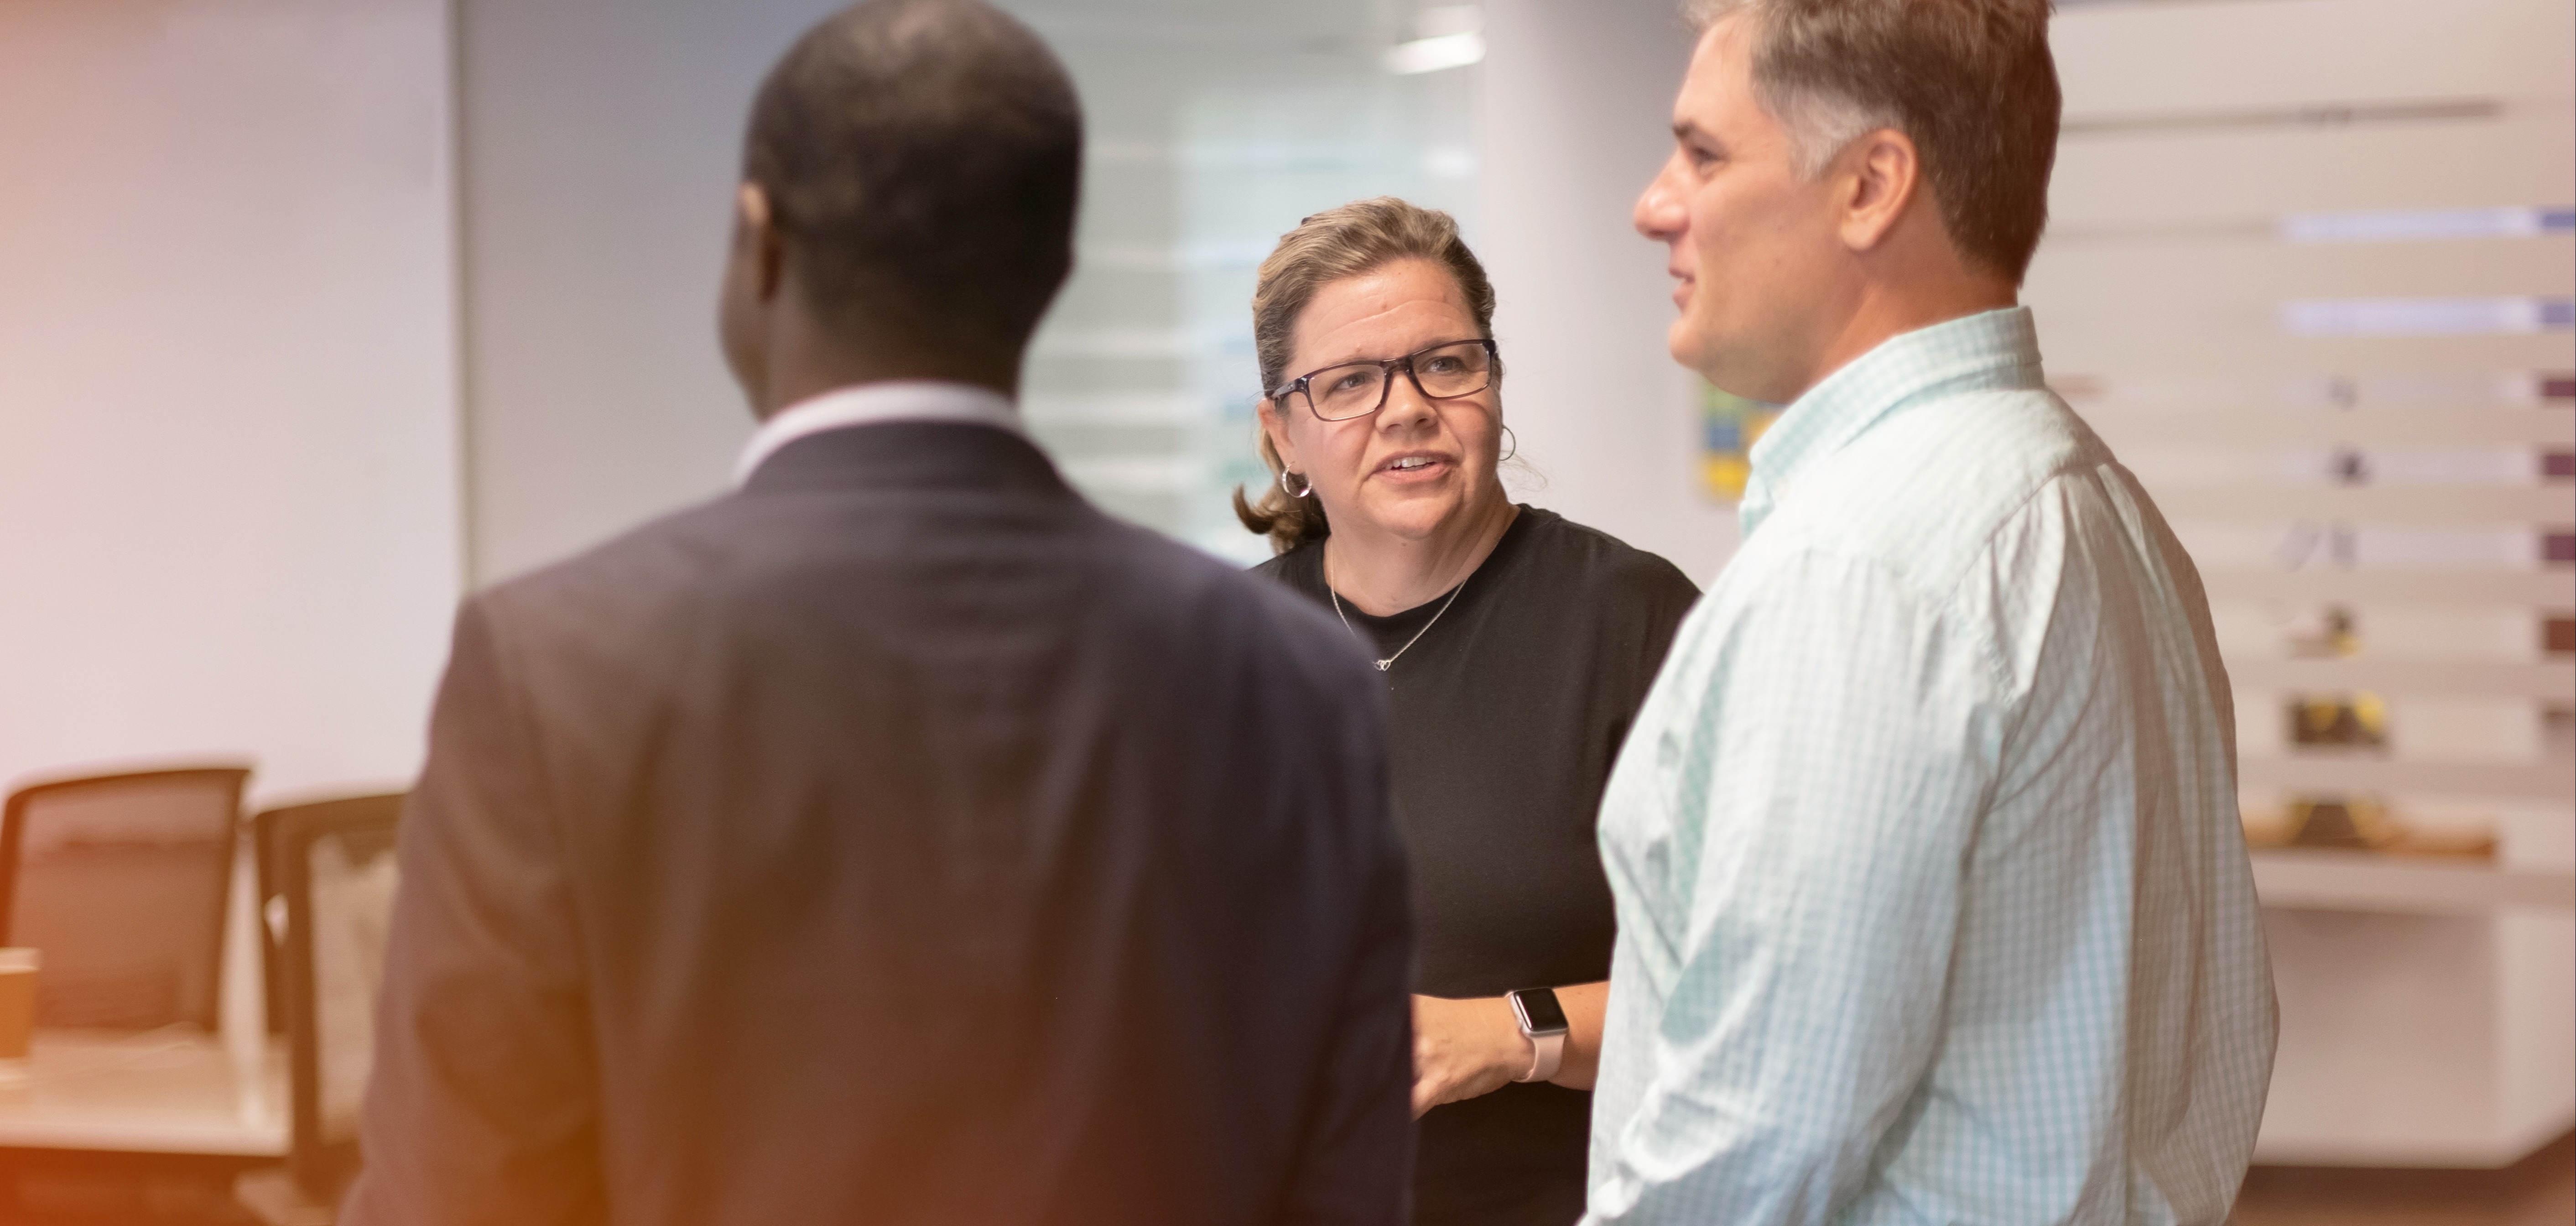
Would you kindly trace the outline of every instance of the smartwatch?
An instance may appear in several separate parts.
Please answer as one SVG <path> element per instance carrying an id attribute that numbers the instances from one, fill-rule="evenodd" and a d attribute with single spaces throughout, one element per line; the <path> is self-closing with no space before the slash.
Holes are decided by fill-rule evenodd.
<path id="1" fill-rule="evenodd" d="M 1521 1082 L 1537 1082 L 1552 1078 L 1561 1064 L 1564 1044 L 1570 1028 L 1567 1018 L 1552 989 L 1536 988 L 1511 991 L 1507 997 L 1523 1035 L 1532 1045 L 1534 1052 L 1530 1070 L 1514 1080 Z"/>

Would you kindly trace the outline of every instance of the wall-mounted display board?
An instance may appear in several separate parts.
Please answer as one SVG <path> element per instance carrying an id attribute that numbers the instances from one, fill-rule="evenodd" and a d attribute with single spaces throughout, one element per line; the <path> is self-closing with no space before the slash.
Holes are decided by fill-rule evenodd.
<path id="1" fill-rule="evenodd" d="M 2068 105 L 2047 238 L 2027 286 L 2053 381 L 2144 481 L 2201 569 L 2236 695 L 2243 807 L 2264 898 L 2284 1022 L 2259 1159 L 2272 1162 L 2476 1166 L 2504 1165 L 2576 1123 L 2576 554 L 2576 11 L 2560 0 L 2243 0 L 2225 4 L 2098 3 L 2068 9 L 2054 27 Z"/>

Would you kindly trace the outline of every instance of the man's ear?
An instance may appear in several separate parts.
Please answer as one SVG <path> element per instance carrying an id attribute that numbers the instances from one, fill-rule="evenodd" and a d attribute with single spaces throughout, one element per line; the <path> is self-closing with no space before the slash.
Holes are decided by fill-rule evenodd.
<path id="1" fill-rule="evenodd" d="M 1839 229 L 1843 242 L 1854 252 L 1869 251 L 1882 244 L 1922 191 L 1921 165 L 1916 146 L 1906 134 L 1893 128 L 1882 128 L 1863 136 L 1848 146 L 1837 160 L 1838 200 L 1842 213 Z"/>
<path id="2" fill-rule="evenodd" d="M 783 282 L 784 256 L 782 236 L 775 223 L 772 207 L 765 188 L 755 182 L 745 182 L 738 187 L 736 206 L 736 234 L 753 276 L 752 287 L 758 300 L 765 303 L 776 297 Z"/>

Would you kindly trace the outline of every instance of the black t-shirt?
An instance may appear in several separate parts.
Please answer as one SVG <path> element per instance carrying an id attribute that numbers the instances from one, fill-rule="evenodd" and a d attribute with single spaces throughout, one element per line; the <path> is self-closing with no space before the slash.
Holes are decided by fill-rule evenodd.
<path id="1" fill-rule="evenodd" d="M 1413 641 L 1385 673 L 1392 698 L 1392 778 L 1409 846 L 1417 933 L 1417 992 L 1463 999 L 1607 979 L 1616 920 L 1595 837 L 1598 805 L 1615 756 L 1682 619 L 1700 593 L 1670 562 L 1546 511 L 1525 506 L 1443 615 L 1448 593 L 1386 618 L 1369 616 L 1342 601 L 1343 616 L 1383 659 Z M 1517 1085 L 1429 1111 L 1417 1129 L 1416 1222 L 1489 1226 L 1568 1226 L 1583 1212 L 1591 1095 L 1544 1083 Z M 1320 544 L 1309 544 L 1264 563 L 1260 571 L 1329 606 Z"/>

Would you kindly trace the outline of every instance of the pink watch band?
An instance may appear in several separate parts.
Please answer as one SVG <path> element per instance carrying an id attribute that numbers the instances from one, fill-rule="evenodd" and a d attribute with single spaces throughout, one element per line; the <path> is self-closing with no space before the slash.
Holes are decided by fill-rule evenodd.
<path id="1" fill-rule="evenodd" d="M 1553 1076 L 1561 1065 L 1565 1036 L 1562 1032 L 1543 1035 L 1525 1035 L 1534 1046 L 1532 1063 L 1528 1072 L 1515 1080 L 1523 1083 L 1545 1081 Z"/>

